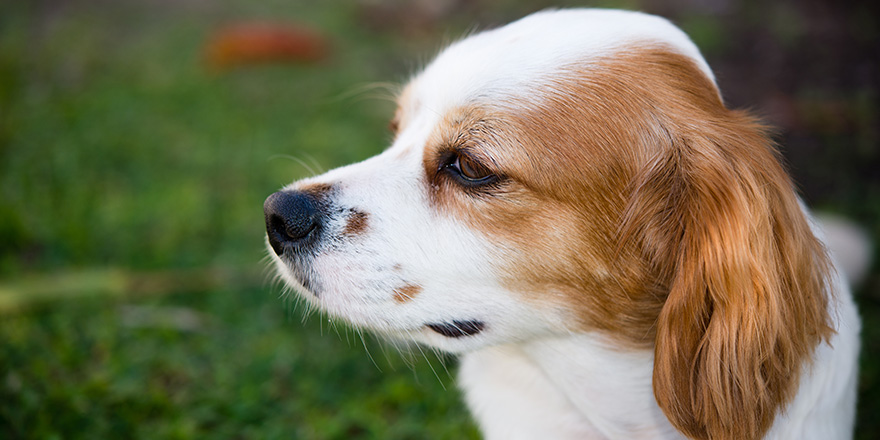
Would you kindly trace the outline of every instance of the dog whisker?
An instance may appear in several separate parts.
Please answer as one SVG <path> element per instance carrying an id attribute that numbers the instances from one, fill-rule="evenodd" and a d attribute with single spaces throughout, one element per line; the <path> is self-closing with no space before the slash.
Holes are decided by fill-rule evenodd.
<path id="1" fill-rule="evenodd" d="M 325 172 L 326 170 L 318 161 L 315 157 L 309 154 L 303 154 L 303 156 L 313 165 L 315 170 L 318 172 L 313 174 L 320 174 Z"/>
<path id="2" fill-rule="evenodd" d="M 363 330 L 357 329 L 356 331 L 358 336 L 359 336 L 365 351 L 366 351 L 368 357 L 372 363 L 378 371 L 382 372 L 382 368 L 378 364 L 374 358 L 366 341 Z"/>
<path id="3" fill-rule="evenodd" d="M 352 87 L 348 90 L 330 99 L 329 102 L 333 103 L 352 100 L 356 98 L 361 99 L 369 99 L 378 100 L 395 103 L 402 87 L 401 85 L 389 82 L 371 82 Z"/>
<path id="4" fill-rule="evenodd" d="M 269 159 L 286 159 L 295 162 L 301 166 L 312 176 L 319 174 L 318 170 L 304 160 L 294 156 L 283 154 L 277 154 L 269 157 Z"/>

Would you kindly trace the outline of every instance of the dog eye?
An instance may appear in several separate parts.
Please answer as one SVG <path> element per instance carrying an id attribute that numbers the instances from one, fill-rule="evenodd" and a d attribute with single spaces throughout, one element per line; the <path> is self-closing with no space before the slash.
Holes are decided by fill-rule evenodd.
<path id="1" fill-rule="evenodd" d="M 490 170 L 475 160 L 463 154 L 458 154 L 451 165 L 462 178 L 470 183 L 478 184 L 487 182 L 495 177 Z"/>

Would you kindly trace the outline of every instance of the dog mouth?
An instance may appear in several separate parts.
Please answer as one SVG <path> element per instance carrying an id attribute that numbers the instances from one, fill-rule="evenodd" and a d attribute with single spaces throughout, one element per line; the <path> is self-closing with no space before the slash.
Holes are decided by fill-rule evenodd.
<path id="1" fill-rule="evenodd" d="M 432 323 L 426 324 L 426 327 L 435 332 L 443 336 L 450 338 L 459 338 L 473 336 L 483 331 L 486 326 L 483 321 L 475 320 L 453 320 L 452 322 L 444 323 Z"/>
<path id="2" fill-rule="evenodd" d="M 484 332 L 487 328 L 486 321 L 478 319 L 454 319 L 450 321 L 428 322 L 422 325 L 421 329 L 427 329 L 446 338 L 457 339 L 472 337 Z M 321 307 L 334 316 L 341 318 L 354 326 L 372 330 L 392 336 L 403 330 L 404 335 L 416 330 L 412 327 L 408 330 L 404 330 L 384 320 L 377 320 L 373 317 L 365 316 L 361 313 L 354 313 L 347 307 L 342 307 L 346 310 L 334 310 L 334 306 L 329 306 L 321 301 Z M 286 266 L 289 275 L 301 285 L 300 292 L 310 296 L 319 301 L 326 298 L 322 291 L 322 284 L 320 278 L 310 265 L 287 262 Z"/>

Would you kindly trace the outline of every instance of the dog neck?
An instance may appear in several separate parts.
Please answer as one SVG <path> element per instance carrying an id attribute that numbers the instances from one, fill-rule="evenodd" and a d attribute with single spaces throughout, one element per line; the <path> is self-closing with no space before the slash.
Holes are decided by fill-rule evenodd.
<path id="1" fill-rule="evenodd" d="M 658 406 L 652 392 L 653 353 L 649 350 L 620 351 L 593 334 L 580 334 L 562 337 L 545 338 L 519 344 L 491 347 L 463 356 L 461 364 L 460 381 L 471 409 L 488 438 L 505 438 L 506 433 L 541 432 L 544 439 L 549 429 L 558 438 L 624 438 L 679 439 L 683 438 L 671 425 Z M 568 420 L 567 425 L 539 426 L 542 413 L 547 413 L 551 420 Z"/>
<path id="2" fill-rule="evenodd" d="M 540 340 L 524 344 L 523 349 L 529 359 L 539 367 L 556 387 L 588 421 L 608 438 L 680 438 L 654 400 L 652 385 L 653 353 L 649 350 L 621 351 L 593 335 L 574 335 L 566 337 Z"/>

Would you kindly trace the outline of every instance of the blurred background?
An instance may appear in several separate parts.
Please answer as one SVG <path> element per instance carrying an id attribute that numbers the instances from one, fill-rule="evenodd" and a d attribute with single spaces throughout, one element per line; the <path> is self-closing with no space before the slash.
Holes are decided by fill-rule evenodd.
<path id="1" fill-rule="evenodd" d="M 0 439 L 148 438 L 449 439 L 478 438 L 453 383 L 455 360 L 417 350 L 406 354 L 316 316 L 303 322 L 302 313 L 271 280 L 264 257 L 262 199 L 292 180 L 371 156 L 387 145 L 393 86 L 403 82 L 443 46 L 470 31 L 493 27 L 550 6 L 601 6 L 642 10 L 667 16 L 691 35 L 714 69 L 728 105 L 752 110 L 774 125 L 790 168 L 809 205 L 856 220 L 880 244 L 880 108 L 878 102 L 880 19 L 875 1 L 644 0 L 591 2 L 503 0 L 370 0 L 339 2 L 291 0 L 0 0 Z M 877 263 L 856 296 L 865 321 L 857 439 L 880 439 L 880 280 Z"/>

